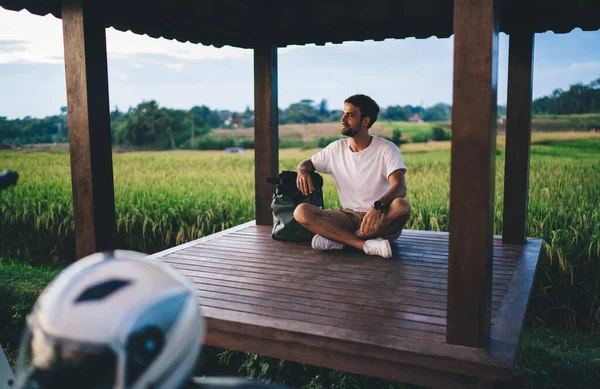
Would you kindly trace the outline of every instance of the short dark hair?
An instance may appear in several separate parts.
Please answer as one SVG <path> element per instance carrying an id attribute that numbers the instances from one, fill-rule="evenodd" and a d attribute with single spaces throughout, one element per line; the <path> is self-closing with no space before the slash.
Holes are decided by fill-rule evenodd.
<path id="1" fill-rule="evenodd" d="M 376 122 L 380 109 L 378 105 L 371 97 L 361 94 L 357 94 L 349 97 L 345 100 L 345 103 L 349 103 L 359 108 L 361 112 L 361 121 L 364 117 L 368 117 L 371 119 L 368 128 L 369 128 Z"/>

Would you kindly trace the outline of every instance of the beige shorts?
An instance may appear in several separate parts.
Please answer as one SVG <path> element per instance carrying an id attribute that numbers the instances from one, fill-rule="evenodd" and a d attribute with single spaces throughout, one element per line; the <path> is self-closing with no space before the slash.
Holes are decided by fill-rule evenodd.
<path id="1" fill-rule="evenodd" d="M 330 215 L 333 221 L 337 224 L 341 226 L 345 229 L 353 233 L 360 229 L 361 224 L 366 212 L 358 212 L 348 209 L 344 209 L 340 210 L 325 210 L 323 211 Z M 398 231 L 389 231 L 385 234 L 382 237 L 392 242 L 396 240 L 402 233 L 402 228 Z"/>

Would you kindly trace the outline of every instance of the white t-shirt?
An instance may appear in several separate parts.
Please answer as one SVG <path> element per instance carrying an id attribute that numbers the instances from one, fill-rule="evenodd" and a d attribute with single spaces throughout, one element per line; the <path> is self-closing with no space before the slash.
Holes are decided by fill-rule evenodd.
<path id="1" fill-rule="evenodd" d="M 316 170 L 323 173 L 332 174 L 336 184 L 342 207 L 359 212 L 367 212 L 374 202 L 382 197 L 391 187 L 388 178 L 390 174 L 399 169 L 406 170 L 401 153 L 397 146 L 391 142 L 373 135 L 371 143 L 367 148 L 359 152 L 353 152 L 350 148 L 350 142 L 348 138 L 341 139 L 330 144 L 325 148 L 312 156 L 311 161 Z"/>

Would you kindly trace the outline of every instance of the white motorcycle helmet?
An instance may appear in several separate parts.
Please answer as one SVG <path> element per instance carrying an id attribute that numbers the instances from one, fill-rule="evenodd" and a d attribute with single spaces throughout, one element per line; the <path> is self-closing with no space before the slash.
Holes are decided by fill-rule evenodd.
<path id="1" fill-rule="evenodd" d="M 97 253 L 76 262 L 61 272 L 41 294 L 28 318 L 18 358 L 16 387 L 22 389 L 82 388 L 103 389 L 181 388 L 190 377 L 200 352 L 205 328 L 191 283 L 175 270 L 155 260 L 147 260 L 140 252 L 118 251 Z"/>

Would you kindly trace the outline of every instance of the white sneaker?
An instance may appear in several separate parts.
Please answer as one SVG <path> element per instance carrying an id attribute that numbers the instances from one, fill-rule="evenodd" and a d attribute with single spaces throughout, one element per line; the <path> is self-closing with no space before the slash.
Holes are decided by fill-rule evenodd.
<path id="1" fill-rule="evenodd" d="M 312 239 L 312 248 L 315 250 L 320 251 L 337 250 L 341 250 L 345 248 L 345 245 L 341 243 L 328 239 L 316 233 Z"/>
<path id="2" fill-rule="evenodd" d="M 369 255 L 375 255 L 380 256 L 384 258 L 391 258 L 392 254 L 392 251 L 390 243 L 388 240 L 381 238 L 366 240 L 364 244 L 364 252 Z"/>

